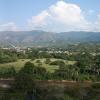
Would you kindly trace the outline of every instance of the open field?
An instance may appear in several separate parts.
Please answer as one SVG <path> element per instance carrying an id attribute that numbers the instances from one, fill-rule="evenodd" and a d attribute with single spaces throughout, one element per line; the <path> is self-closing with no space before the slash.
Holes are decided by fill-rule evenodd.
<path id="1" fill-rule="evenodd" d="M 47 71 L 51 72 L 55 72 L 53 71 L 59 68 L 57 65 L 53 65 L 45 64 L 45 60 L 47 59 L 44 58 L 42 59 L 37 59 L 33 60 L 27 59 L 19 59 L 18 61 L 9 63 L 0 64 L 0 69 L 2 69 L 2 70 L 6 68 L 14 67 L 16 70 L 20 70 L 24 65 L 25 63 L 29 61 L 35 64 L 35 65 L 39 65 L 37 62 L 37 60 L 40 60 L 41 65 L 42 63 L 41 67 L 45 67 L 47 70 Z M 75 63 L 75 61 L 68 61 L 60 59 L 59 59 L 60 60 L 64 61 L 66 65 L 71 65 Z M 52 58 L 54 59 L 49 59 L 52 61 L 59 60 Z"/>

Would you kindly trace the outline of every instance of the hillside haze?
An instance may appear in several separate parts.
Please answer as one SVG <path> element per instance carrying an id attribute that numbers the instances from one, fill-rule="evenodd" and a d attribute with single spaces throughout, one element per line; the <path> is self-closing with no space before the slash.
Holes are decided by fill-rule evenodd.
<path id="1" fill-rule="evenodd" d="M 6 46 L 10 44 L 8 43 L 12 43 L 16 45 L 23 46 L 45 46 L 60 45 L 64 44 L 73 43 L 82 42 L 80 43 L 87 42 L 100 42 L 100 32 L 64 32 L 56 33 L 43 31 L 35 30 L 33 31 L 15 31 L 17 32 L 13 31 L 6 31 L 0 32 L 0 46 L 5 46 L 6 44 Z"/>

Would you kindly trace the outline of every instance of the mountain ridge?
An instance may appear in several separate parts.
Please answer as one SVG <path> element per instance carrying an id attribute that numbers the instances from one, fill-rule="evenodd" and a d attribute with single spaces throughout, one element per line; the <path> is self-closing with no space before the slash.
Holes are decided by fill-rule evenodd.
<path id="1" fill-rule="evenodd" d="M 100 42 L 100 32 L 91 32 L 79 31 L 63 32 L 58 33 L 54 32 L 48 32 L 40 30 L 36 30 L 32 31 L 4 31 L 0 32 L 0 47 L 2 42 L 2 45 L 7 44 L 9 44 L 9 42 L 14 44 L 21 45 L 26 44 L 26 46 L 40 46 L 38 45 L 43 46 L 49 46 L 55 44 L 53 45 L 58 45 L 59 43 L 62 44 L 62 43 L 65 44 L 69 43 L 72 42 L 70 43 L 85 42 Z"/>

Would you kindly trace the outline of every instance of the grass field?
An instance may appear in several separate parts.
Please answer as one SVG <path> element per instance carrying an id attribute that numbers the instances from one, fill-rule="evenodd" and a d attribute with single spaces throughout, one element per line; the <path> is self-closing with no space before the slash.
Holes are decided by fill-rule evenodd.
<path id="1" fill-rule="evenodd" d="M 46 68 L 48 70 L 46 71 L 53 72 L 60 67 L 57 67 L 59 66 L 53 65 L 45 64 L 45 60 L 47 59 L 44 58 L 42 59 L 37 59 L 33 60 L 27 59 L 19 59 L 18 61 L 9 63 L 0 64 L 0 69 L 6 68 L 13 67 L 17 70 L 19 70 L 23 67 L 25 63 L 29 61 L 35 64 L 36 65 L 38 65 L 37 60 L 41 60 L 40 61 L 42 65 L 41 66 Z M 69 61 L 63 60 L 64 61 L 66 65 L 71 65 L 75 63 L 75 61 Z M 52 61 L 59 60 L 57 59 L 51 58 L 53 59 L 49 59 Z M 61 60 L 63 59 L 59 59 Z"/>

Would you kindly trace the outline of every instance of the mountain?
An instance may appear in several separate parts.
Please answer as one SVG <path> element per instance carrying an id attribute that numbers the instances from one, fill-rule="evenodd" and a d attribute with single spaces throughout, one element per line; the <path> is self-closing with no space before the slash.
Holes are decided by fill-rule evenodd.
<path id="1" fill-rule="evenodd" d="M 12 31 L 6 31 L 0 32 L 0 46 L 3 45 L 9 45 L 9 43 L 21 46 L 47 46 L 58 45 L 62 45 L 62 44 L 64 45 L 70 43 L 85 42 L 100 42 L 100 32 L 62 32 L 58 33 L 48 32 L 37 30 L 33 30 L 35 31 L 20 31 L 16 32 Z"/>

